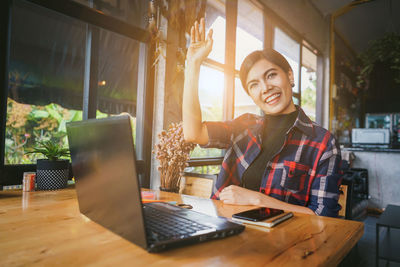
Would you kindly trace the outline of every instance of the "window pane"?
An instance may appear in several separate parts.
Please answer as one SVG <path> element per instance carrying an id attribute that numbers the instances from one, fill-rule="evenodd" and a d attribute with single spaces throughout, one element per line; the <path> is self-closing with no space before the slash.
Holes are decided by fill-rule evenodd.
<path id="1" fill-rule="evenodd" d="M 99 43 L 99 52 L 98 69 L 98 88 L 97 111 L 96 118 L 106 117 L 123 113 L 127 113 L 134 117 L 132 121 L 134 126 L 136 125 L 136 109 L 138 81 L 143 81 L 143 79 L 138 79 L 139 57 L 139 50 L 140 42 L 134 40 L 112 32 L 100 28 L 98 40 L 91 39 Z M 133 131 L 134 137 L 134 142 L 136 145 L 136 126 Z"/>
<path id="2" fill-rule="evenodd" d="M 317 56 L 307 48 L 303 46 L 302 64 L 302 68 L 301 72 L 302 74 L 301 83 L 301 104 L 303 109 L 308 116 L 314 121 L 316 117 L 316 81 L 317 77 L 316 72 L 317 60 Z"/>
<path id="3" fill-rule="evenodd" d="M 85 43 L 85 36 L 86 24 L 70 18 L 30 4 L 22 1 L 16 1 L 13 10 L 10 55 L 9 90 L 7 105 L 5 151 L 5 164 L 25 164 L 36 163 L 35 159 L 41 157 L 40 155 L 24 153 L 35 147 L 38 141 L 51 140 L 62 145 L 67 146 L 65 123 L 82 119 L 82 107 Z"/>
<path id="4" fill-rule="evenodd" d="M 99 1 L 93 0 L 72 0 L 74 1 L 87 6 L 92 7 L 97 10 L 107 15 L 111 16 L 128 23 L 132 25 L 144 29 L 148 26 L 147 25 L 146 19 L 148 16 L 148 11 L 149 0 L 103 0 Z"/>
<path id="5" fill-rule="evenodd" d="M 206 165 L 206 166 L 188 167 L 185 170 L 185 172 L 195 173 L 204 174 L 217 174 L 220 172 L 221 166 L 222 165 Z"/>
<path id="6" fill-rule="evenodd" d="M 207 2 L 205 18 L 206 34 L 208 33 L 209 29 L 213 28 L 213 48 L 210 54 L 209 53 L 209 58 L 224 64 L 225 58 L 225 35 L 226 29 L 225 4 L 225 0 L 219 1 L 208 0 Z"/>
<path id="7" fill-rule="evenodd" d="M 282 54 L 287 60 L 291 66 L 294 74 L 294 78 L 295 86 L 293 89 L 294 92 L 299 92 L 299 72 L 300 50 L 300 44 L 294 40 L 281 30 L 279 28 L 275 28 L 274 45 L 274 49 Z"/>
<path id="8" fill-rule="evenodd" d="M 256 105 L 252 99 L 245 91 L 242 86 L 241 82 L 239 78 L 235 78 L 235 97 L 234 118 L 238 117 L 243 114 L 247 113 L 251 113 L 259 115 L 263 113 L 262 112 L 260 108 Z"/>
<path id="9" fill-rule="evenodd" d="M 202 117 L 203 121 L 221 121 L 223 118 L 223 104 L 224 74 L 221 72 L 205 66 L 201 66 L 199 80 L 199 96 L 200 104 L 202 112 Z M 220 157 L 222 153 L 220 149 L 203 149 L 199 147 L 196 147 L 190 156 L 194 158 L 205 157 Z"/>
<path id="10" fill-rule="evenodd" d="M 200 103 L 202 111 L 202 117 L 203 121 L 221 121 L 223 118 L 223 101 L 224 79 L 224 74 L 221 72 L 211 68 L 205 66 L 201 66 L 199 80 L 199 95 Z"/>
<path id="11" fill-rule="evenodd" d="M 264 33 L 263 30 L 263 14 L 261 10 L 248 1 L 243 0 L 238 2 L 238 15 L 236 37 L 236 61 L 235 68 L 239 70 L 242 62 L 246 56 L 255 50 L 262 50 L 263 48 Z"/>
<path id="12" fill-rule="evenodd" d="M 299 98 L 293 96 L 292 98 L 295 105 L 300 105 L 300 103 Z"/>

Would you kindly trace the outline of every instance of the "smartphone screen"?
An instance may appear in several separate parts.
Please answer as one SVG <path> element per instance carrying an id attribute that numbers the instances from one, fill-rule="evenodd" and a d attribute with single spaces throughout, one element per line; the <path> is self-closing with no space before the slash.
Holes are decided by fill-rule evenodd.
<path id="1" fill-rule="evenodd" d="M 246 211 L 239 213 L 233 214 L 232 217 L 242 219 L 253 221 L 262 221 L 275 216 L 283 213 L 285 211 L 278 209 L 269 208 L 261 207 L 263 208 L 258 208 Z"/>

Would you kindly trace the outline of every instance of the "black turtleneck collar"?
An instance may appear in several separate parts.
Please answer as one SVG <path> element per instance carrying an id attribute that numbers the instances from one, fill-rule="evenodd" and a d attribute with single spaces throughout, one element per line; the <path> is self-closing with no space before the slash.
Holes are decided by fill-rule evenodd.
<path id="1" fill-rule="evenodd" d="M 270 128 L 268 129 L 275 128 L 290 128 L 294 123 L 298 115 L 299 111 L 296 109 L 297 110 L 287 114 L 271 115 L 267 114 L 264 116 L 264 120 L 265 128 Z"/>

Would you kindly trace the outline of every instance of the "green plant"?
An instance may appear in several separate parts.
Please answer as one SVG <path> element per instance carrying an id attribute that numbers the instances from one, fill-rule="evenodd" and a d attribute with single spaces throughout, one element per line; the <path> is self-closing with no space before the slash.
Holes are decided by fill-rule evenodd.
<path id="1" fill-rule="evenodd" d="M 51 140 L 62 147 L 66 147 L 68 143 L 65 123 L 72 121 L 77 121 L 82 120 L 82 111 L 76 110 L 69 110 L 57 104 L 52 103 L 44 106 L 34 105 L 19 103 L 8 97 L 7 106 L 7 118 L 6 125 L 5 148 L 5 164 L 33 164 L 36 160 L 36 154 L 27 154 L 24 152 L 32 150 L 39 142 Z"/>
<path id="2" fill-rule="evenodd" d="M 366 83 L 370 74 L 373 70 L 376 63 L 380 62 L 384 62 L 389 64 L 390 68 L 394 70 L 396 74 L 394 78 L 395 82 L 400 84 L 400 35 L 393 33 L 387 33 L 383 38 L 370 42 L 368 49 L 359 55 L 361 62 L 361 68 L 360 73 L 357 78 L 357 86 L 360 87 Z"/>
<path id="3" fill-rule="evenodd" d="M 69 149 L 67 148 L 62 147 L 53 142 L 49 140 L 50 141 L 42 141 L 38 142 L 40 146 L 35 147 L 32 151 L 29 151 L 25 153 L 27 154 L 34 153 L 38 153 L 44 155 L 48 160 L 55 161 L 62 157 L 69 156 Z"/>

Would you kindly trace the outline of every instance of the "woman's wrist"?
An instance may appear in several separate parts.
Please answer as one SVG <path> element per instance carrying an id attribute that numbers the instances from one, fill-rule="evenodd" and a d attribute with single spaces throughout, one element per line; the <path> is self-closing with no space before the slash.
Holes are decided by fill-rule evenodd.
<path id="1" fill-rule="evenodd" d="M 186 70 L 191 70 L 198 71 L 200 70 L 201 62 L 194 60 L 187 60 L 186 65 Z"/>

